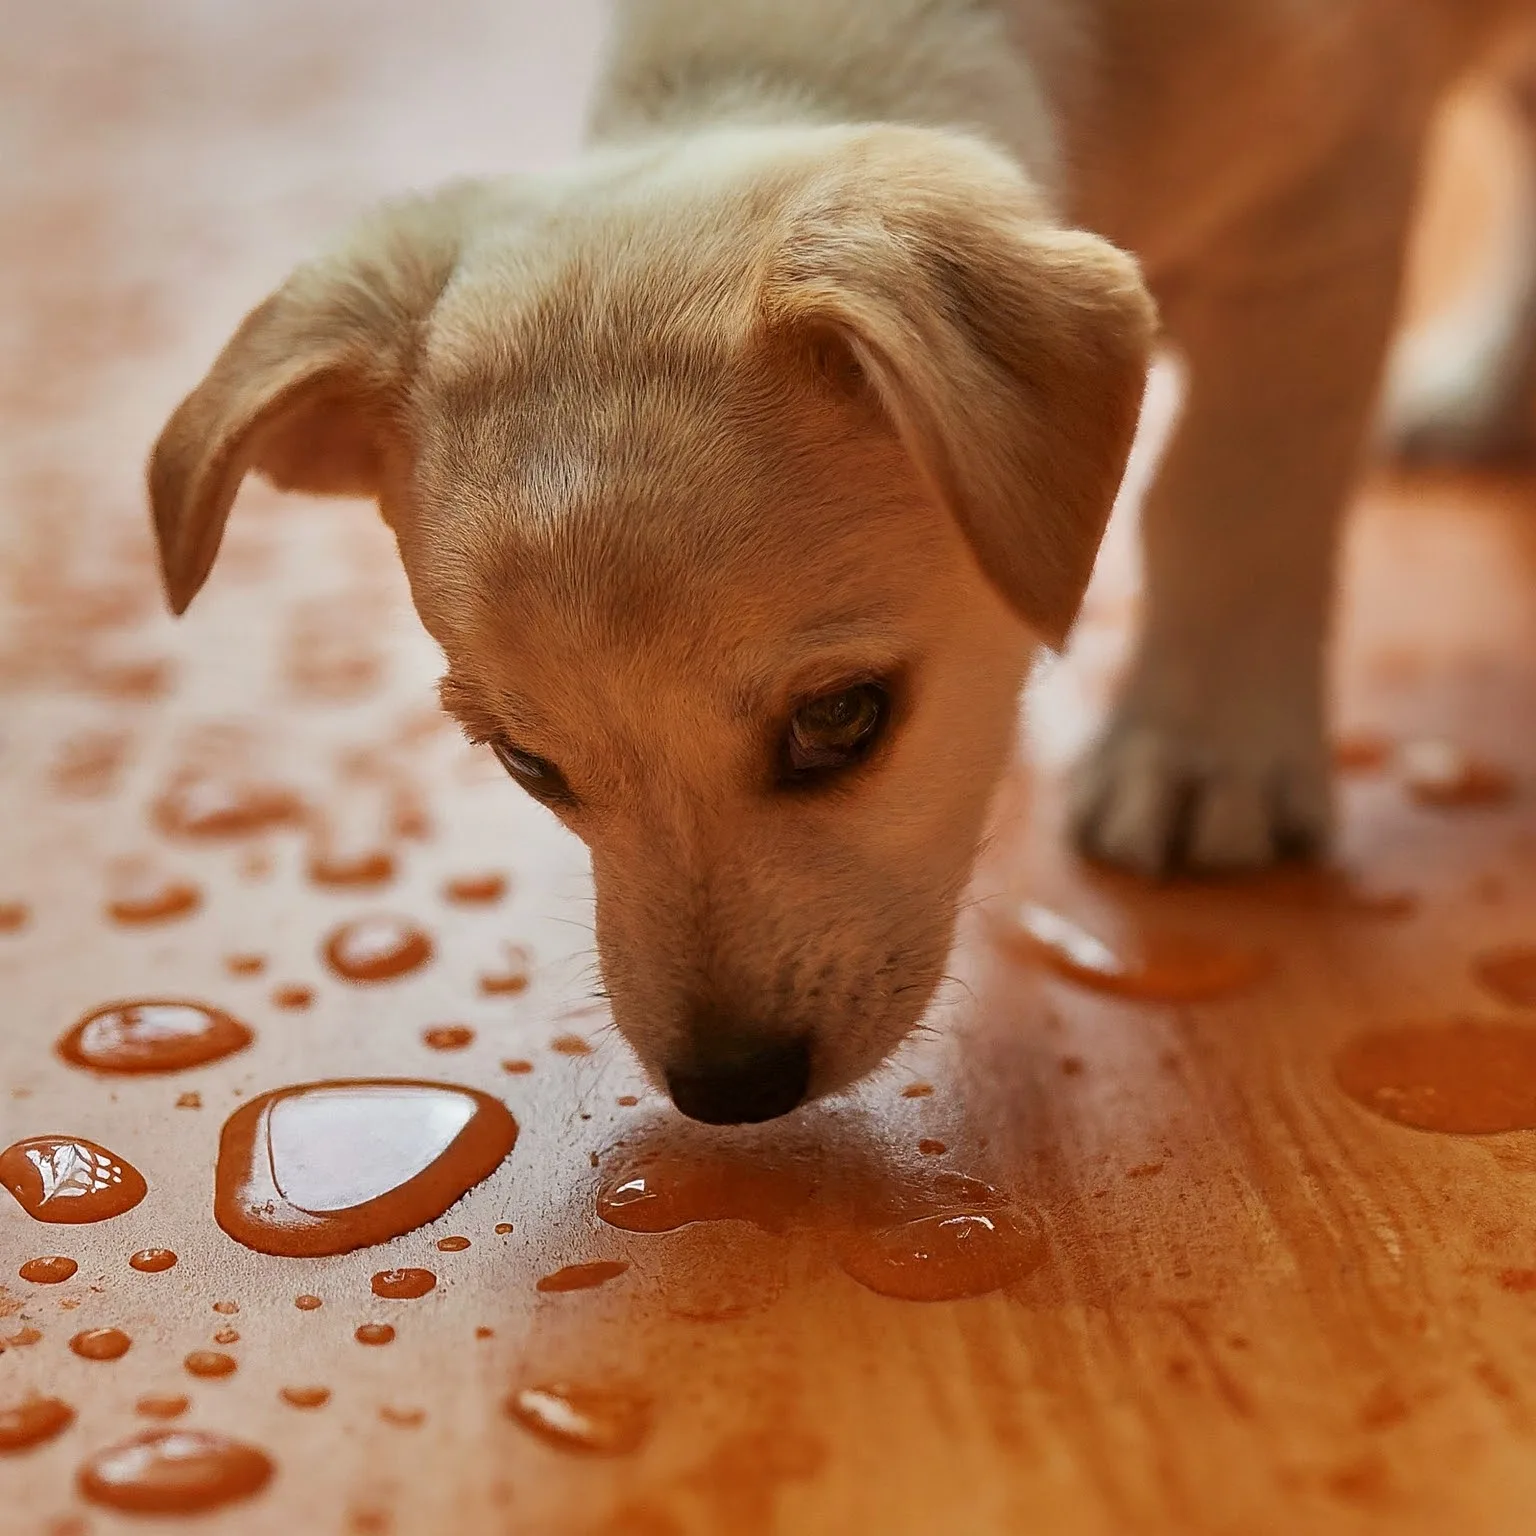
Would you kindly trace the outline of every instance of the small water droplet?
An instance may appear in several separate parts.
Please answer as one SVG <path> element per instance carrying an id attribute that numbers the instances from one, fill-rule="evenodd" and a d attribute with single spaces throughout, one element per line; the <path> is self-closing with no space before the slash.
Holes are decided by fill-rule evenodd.
<path id="1" fill-rule="evenodd" d="M 1344 1092 L 1368 1109 L 1385 1118 L 1416 1129 L 1459 1134 L 1491 1134 L 1536 1128 L 1536 1027 L 1458 1019 L 1447 1024 L 1381 1029 L 1355 1038 L 1335 1058 L 1335 1077 Z"/>
<path id="2" fill-rule="evenodd" d="M 466 1048 L 474 1041 L 475 1031 L 468 1025 L 440 1025 L 428 1027 L 422 1031 L 422 1042 L 431 1049 L 442 1051 L 454 1051 Z"/>
<path id="3" fill-rule="evenodd" d="M 330 1400 L 331 1392 L 329 1388 L 321 1386 L 284 1386 L 279 1393 L 280 1398 L 291 1406 L 302 1409 L 315 1409 L 323 1406 Z"/>
<path id="4" fill-rule="evenodd" d="M 178 1263 L 178 1255 L 171 1250 L 163 1248 L 148 1248 L 133 1253 L 128 1260 L 129 1265 L 135 1270 L 146 1273 L 159 1273 L 168 1270 Z"/>
<path id="5" fill-rule="evenodd" d="M 394 1327 L 388 1324 L 366 1323 L 357 1327 L 354 1333 L 356 1341 L 365 1345 L 376 1346 L 386 1345 L 392 1342 L 396 1336 Z"/>
<path id="6" fill-rule="evenodd" d="M 173 1419 L 185 1413 L 190 1405 L 190 1399 L 182 1394 L 147 1394 L 140 1397 L 135 1404 L 135 1410 L 140 1416 L 162 1419 Z"/>
<path id="7" fill-rule="evenodd" d="M 114 1327 L 102 1327 L 83 1331 L 73 1336 L 69 1342 L 69 1347 L 77 1356 L 94 1361 L 111 1361 L 122 1357 L 131 1348 L 131 1339 L 126 1333 Z"/>
<path id="8" fill-rule="evenodd" d="M 327 888 L 377 888 L 389 883 L 396 876 L 396 859 L 388 849 L 373 849 L 346 855 L 328 851 L 312 852 L 307 865 L 307 876 L 312 883 Z"/>
<path id="9" fill-rule="evenodd" d="M 14 1406 L 0 1408 L 0 1453 L 15 1452 L 32 1448 L 55 1438 L 71 1425 L 75 1418 L 75 1410 L 59 1398 L 39 1396 L 25 1400 Z"/>
<path id="10" fill-rule="evenodd" d="M 1423 740 L 1405 746 L 1401 755 L 1404 780 L 1412 798 L 1423 806 L 1443 809 L 1495 805 L 1508 801 L 1514 793 L 1514 778 L 1506 769 L 1481 760 L 1454 743 L 1442 740 Z"/>
<path id="11" fill-rule="evenodd" d="M 323 955 L 331 969 L 346 980 L 363 983 L 384 981 L 405 975 L 428 963 L 435 953 L 431 936 L 407 919 L 389 915 L 378 915 L 343 924 L 330 934 L 323 945 Z"/>
<path id="12" fill-rule="evenodd" d="M 223 1352 L 210 1350 L 194 1350 L 186 1355 L 183 1364 L 188 1373 L 199 1378 L 217 1379 L 233 1374 L 238 1369 L 238 1362 L 231 1356 Z"/>
<path id="13" fill-rule="evenodd" d="M 1264 953 L 1221 941 L 1180 934 L 1151 935 L 1117 950 L 1061 915 L 1028 902 L 1015 910 L 1013 925 L 999 930 L 1004 940 L 1022 947 L 1031 957 L 1067 979 L 1090 989 L 1129 998 L 1167 1002 L 1192 1002 L 1214 999 L 1246 988 L 1261 979 L 1271 967 Z"/>
<path id="14" fill-rule="evenodd" d="M 419 1268 L 401 1268 L 379 1272 L 373 1275 L 370 1283 L 371 1289 L 376 1296 L 391 1299 L 415 1299 L 425 1296 L 436 1288 L 437 1278 L 432 1271 Z"/>
<path id="15" fill-rule="evenodd" d="M 106 902 L 106 914 L 112 921 L 125 926 L 142 926 L 172 921 L 192 915 L 203 905 L 203 894 L 198 886 L 186 880 L 138 876 L 132 882 L 122 881 L 119 891 Z"/>
<path id="16" fill-rule="evenodd" d="M 526 1386 L 515 1392 L 506 1404 L 508 1414 L 519 1424 L 555 1448 L 567 1451 L 614 1455 L 632 1452 L 642 1443 L 649 1429 L 650 1411 L 648 1400 L 628 1389 L 610 1389 L 556 1382 Z"/>
<path id="17" fill-rule="evenodd" d="M 485 872 L 452 877 L 444 884 L 442 893 L 445 900 L 457 905 L 481 905 L 499 902 L 507 894 L 508 880 L 504 874 L 497 872 Z"/>
<path id="18" fill-rule="evenodd" d="M 185 1514 L 209 1510 L 253 1495 L 266 1485 L 274 1471 L 272 1461 L 256 1448 L 213 1432 L 185 1429 L 164 1429 L 144 1432 L 97 1453 L 81 1467 L 77 1480 L 79 1491 L 88 1501 L 120 1511 L 138 1514 Z"/>
<path id="19" fill-rule="evenodd" d="M 629 1263 L 621 1261 L 597 1261 L 566 1266 L 542 1277 L 536 1282 L 536 1289 L 542 1293 L 559 1293 L 590 1289 L 605 1283 L 628 1271 Z"/>
<path id="20" fill-rule="evenodd" d="M 24 1262 L 18 1271 L 20 1278 L 36 1284 L 56 1284 L 69 1280 L 78 1270 L 78 1263 L 70 1257 L 55 1255 L 35 1258 Z"/>
<path id="21" fill-rule="evenodd" d="M 0 1154 L 0 1181 L 30 1217 L 41 1222 L 72 1224 L 106 1220 L 132 1209 L 144 1198 L 148 1188 L 140 1172 L 101 1145 L 78 1137 L 42 1136 L 15 1143 Z"/>
<path id="22" fill-rule="evenodd" d="M 106 1073 L 153 1073 L 178 1071 L 218 1060 L 248 1047 L 255 1035 L 246 1025 L 219 1009 L 197 1002 L 155 999 L 120 1002 L 97 1009 L 80 1020 L 57 1042 L 57 1053 L 71 1064 Z"/>

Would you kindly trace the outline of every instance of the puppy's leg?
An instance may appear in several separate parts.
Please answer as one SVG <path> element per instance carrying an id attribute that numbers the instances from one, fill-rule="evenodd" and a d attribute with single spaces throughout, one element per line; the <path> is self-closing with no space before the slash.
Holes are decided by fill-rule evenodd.
<path id="1" fill-rule="evenodd" d="M 1397 296 L 1413 181 L 1411 157 L 1395 150 L 1326 189 L 1316 186 L 1270 210 L 1241 241 L 1159 295 L 1172 341 L 1184 352 L 1189 382 L 1184 413 L 1144 509 L 1145 624 L 1133 670 L 1105 734 L 1077 772 L 1075 831 L 1085 852 L 1145 873 L 1259 868 L 1288 853 L 1320 851 L 1331 825 L 1323 675 L 1338 526 L 1368 427 Z"/>
<path id="2" fill-rule="evenodd" d="M 1536 46 L 1531 47 L 1518 70 L 1502 81 L 1502 92 L 1519 127 L 1518 143 L 1523 159 L 1519 175 L 1519 204 L 1480 275 L 1459 303 L 1402 339 L 1394 351 L 1381 417 L 1381 433 L 1386 450 L 1405 461 L 1491 463 L 1536 457 Z"/>

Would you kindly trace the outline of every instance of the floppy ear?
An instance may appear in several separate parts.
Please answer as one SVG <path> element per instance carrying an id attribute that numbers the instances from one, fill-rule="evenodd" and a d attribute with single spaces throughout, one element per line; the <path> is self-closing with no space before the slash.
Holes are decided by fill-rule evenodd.
<path id="1" fill-rule="evenodd" d="M 255 469 L 281 488 L 324 494 L 378 496 L 388 460 L 398 447 L 417 336 L 453 271 L 468 220 L 488 195 L 484 185 L 465 183 L 428 197 L 393 204 L 365 221 L 338 252 L 301 267 L 278 290 L 247 316 L 203 380 L 170 417 L 149 458 L 148 486 L 167 597 L 174 613 L 182 614 L 205 582 L 216 556 L 232 502 L 247 471 Z"/>
<path id="2" fill-rule="evenodd" d="M 971 139 L 884 127 L 850 142 L 808 193 L 770 270 L 765 296 L 770 321 L 833 327 L 853 353 L 920 470 L 960 525 L 982 569 L 1029 628 L 1060 647 L 1080 605 L 1134 436 L 1157 320 L 1134 260 L 1098 237 L 1054 224 L 1013 163 Z"/>

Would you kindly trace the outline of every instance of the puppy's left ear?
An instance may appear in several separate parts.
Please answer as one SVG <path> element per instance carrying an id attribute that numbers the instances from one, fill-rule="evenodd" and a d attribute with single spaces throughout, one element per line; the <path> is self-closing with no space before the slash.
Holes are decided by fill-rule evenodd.
<path id="1" fill-rule="evenodd" d="M 852 353 L 935 495 L 956 519 L 983 571 L 1029 628 L 1053 646 L 1061 646 L 1080 606 L 1134 436 L 1156 328 L 1155 310 L 1133 259 L 1098 237 L 1056 224 L 1013 163 L 973 139 L 921 130 L 878 128 L 852 137 L 813 178 L 770 267 L 764 298 L 769 323 L 832 328 Z"/>
<path id="2" fill-rule="evenodd" d="M 363 222 L 339 251 L 299 269 L 244 320 L 201 383 L 176 410 L 158 438 L 148 465 L 148 486 L 167 597 L 174 613 L 182 614 L 201 588 L 215 560 L 232 502 L 246 473 L 254 468 L 280 488 L 321 494 L 378 496 L 403 430 L 404 402 L 420 329 L 454 270 L 468 222 L 492 195 L 484 184 L 464 183 L 433 195 L 393 204 Z"/>

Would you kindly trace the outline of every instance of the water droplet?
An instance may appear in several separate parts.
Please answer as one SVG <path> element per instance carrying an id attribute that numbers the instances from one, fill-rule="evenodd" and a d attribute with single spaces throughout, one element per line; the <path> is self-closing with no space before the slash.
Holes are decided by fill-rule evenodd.
<path id="1" fill-rule="evenodd" d="M 245 1049 L 255 1037 L 247 1026 L 217 1008 L 189 1001 L 137 1000 L 110 1004 L 86 1016 L 60 1039 L 56 1048 L 61 1057 L 75 1065 L 110 1073 L 173 1072 L 208 1063 Z"/>
<path id="2" fill-rule="evenodd" d="M 234 1373 L 239 1366 L 235 1358 L 223 1352 L 210 1350 L 194 1350 L 186 1355 L 183 1364 L 188 1373 L 199 1378 L 221 1378 Z"/>
<path id="3" fill-rule="evenodd" d="M 512 1233 L 514 1229 L 512 1223 L 501 1222 L 494 1225 L 494 1232 L 499 1235 L 504 1235 Z"/>
<path id="4" fill-rule="evenodd" d="M 222 1300 L 214 1302 L 211 1309 L 218 1314 L 228 1316 L 237 1315 L 240 1309 L 238 1302 L 233 1300 Z"/>
<path id="5" fill-rule="evenodd" d="M 30 1347 L 40 1341 L 43 1336 L 41 1332 L 29 1326 L 24 1326 L 16 1332 L 0 1340 L 0 1345 L 12 1348 Z"/>
<path id="6" fill-rule="evenodd" d="M 131 1514 L 184 1514 L 206 1511 L 256 1494 L 268 1483 L 274 1469 L 270 1458 L 253 1447 L 220 1434 L 190 1429 L 164 1429 L 143 1432 L 97 1453 L 81 1467 L 77 1480 L 80 1494 L 90 1502 Z"/>
<path id="7" fill-rule="evenodd" d="M 506 950 L 506 960 L 501 970 L 481 974 L 478 983 L 482 995 L 489 996 L 513 995 L 526 990 L 530 982 L 531 957 L 523 946 L 507 945 Z"/>
<path id="8" fill-rule="evenodd" d="M 373 1293 L 377 1296 L 390 1299 L 416 1299 L 428 1294 L 436 1287 L 437 1277 L 432 1271 L 419 1268 L 401 1268 L 379 1272 L 373 1275 L 370 1283 Z"/>
<path id="9" fill-rule="evenodd" d="M 1003 930 L 1003 938 L 1022 947 L 1031 957 L 1067 979 L 1094 990 L 1130 998 L 1168 1002 L 1192 1002 L 1212 999 L 1249 987 L 1271 968 L 1266 954 L 1217 940 L 1174 934 L 1148 936 L 1117 951 L 1091 933 L 1053 911 L 1027 902 L 1017 909 L 1013 926 Z"/>
<path id="10" fill-rule="evenodd" d="M 279 1397 L 291 1406 L 302 1409 L 315 1409 L 323 1406 L 330 1400 L 331 1392 L 329 1388 L 321 1386 L 307 1386 L 297 1387 L 287 1386 L 280 1389 Z"/>
<path id="11" fill-rule="evenodd" d="M 1000 1289 L 1037 1267 L 1045 1257 L 1044 1235 L 1037 1221 L 1020 1213 L 996 1210 L 939 1212 L 877 1230 L 850 1235 L 841 1246 L 840 1261 L 845 1272 L 868 1289 L 882 1295 L 910 1301 L 939 1301 L 981 1296 Z"/>
<path id="12" fill-rule="evenodd" d="M 432 959 L 435 947 L 429 934 L 404 918 L 387 915 L 379 915 L 342 924 L 329 935 L 323 946 L 323 955 L 328 965 L 342 978 L 356 982 L 377 982 L 402 976 L 421 967 Z"/>
<path id="13" fill-rule="evenodd" d="M 190 1405 L 190 1400 L 187 1396 L 179 1394 L 146 1394 L 138 1399 L 135 1405 L 136 1412 L 141 1416 L 162 1419 L 175 1419 L 186 1412 Z"/>
<path id="14" fill-rule="evenodd" d="M 504 874 L 497 871 L 456 876 L 445 882 L 442 892 L 444 900 L 457 905 L 481 905 L 499 902 L 507 894 L 508 880 Z"/>
<path id="15" fill-rule="evenodd" d="M 226 971 L 233 976 L 245 977 L 259 975 L 264 971 L 268 962 L 264 955 L 252 953 L 236 953 L 226 957 L 224 963 Z"/>
<path id="16" fill-rule="evenodd" d="M 174 1251 L 163 1248 L 148 1248 L 131 1254 L 128 1263 L 133 1269 L 145 1273 L 161 1273 L 175 1266 L 179 1259 Z"/>
<path id="17" fill-rule="evenodd" d="M 152 807 L 152 817 L 159 830 L 170 836 L 191 839 L 244 838 L 276 827 L 296 824 L 303 818 L 304 806 L 298 796 L 286 787 L 192 771 L 178 774 Z"/>
<path id="18" fill-rule="evenodd" d="M 57 1284 L 68 1280 L 78 1271 L 78 1264 L 74 1259 L 64 1256 L 44 1256 L 25 1261 L 18 1270 L 20 1278 L 36 1284 Z"/>
<path id="19" fill-rule="evenodd" d="M 1335 741 L 1332 755 L 1335 768 L 1341 772 L 1366 774 L 1380 771 L 1393 756 L 1393 747 L 1391 741 L 1377 732 L 1359 731 L 1342 736 Z"/>
<path id="20" fill-rule="evenodd" d="M 332 851 L 311 853 L 307 867 L 308 880 L 319 886 L 333 888 L 367 888 L 384 886 L 396 877 L 396 861 L 394 855 L 386 849 L 375 849 L 343 856 Z"/>
<path id="21" fill-rule="evenodd" d="M 550 1049 L 557 1053 L 569 1056 L 584 1056 L 592 1053 L 592 1048 L 586 1040 L 573 1034 L 563 1034 L 551 1040 Z"/>
<path id="22" fill-rule="evenodd" d="M 127 1334 L 113 1327 L 102 1327 L 83 1331 L 73 1336 L 69 1342 L 69 1347 L 77 1356 L 94 1361 L 113 1361 L 125 1355 L 131 1346 L 131 1339 Z"/>
<path id="23" fill-rule="evenodd" d="M 291 1011 L 305 1010 L 313 1004 L 315 997 L 315 989 L 307 984 L 284 984 L 274 988 L 270 998 L 274 1006 L 280 1009 Z"/>
<path id="24" fill-rule="evenodd" d="M 30 910 L 25 903 L 13 901 L 0 902 L 0 934 L 10 934 L 20 932 L 30 920 Z"/>
<path id="25" fill-rule="evenodd" d="M 782 1230 L 809 1199 L 810 1185 L 797 1173 L 754 1164 L 721 1160 L 707 1163 L 658 1154 L 620 1170 L 603 1181 L 596 1198 L 597 1213 L 604 1222 L 626 1231 L 649 1233 L 669 1232 L 698 1221 L 742 1220 L 769 1230 Z"/>
<path id="26" fill-rule="evenodd" d="M 1394 1122 L 1417 1129 L 1462 1134 L 1488 1134 L 1536 1128 L 1536 1029 L 1517 1025 L 1465 1020 L 1437 1026 L 1388 1028 L 1363 1035 L 1349 1043 L 1335 1058 L 1335 1076 L 1343 1091 L 1366 1108 Z"/>
<path id="27" fill-rule="evenodd" d="M 200 1092 L 190 1091 L 179 1094 L 175 1102 L 175 1107 L 179 1109 L 186 1109 L 197 1110 L 202 1108 L 202 1102 Z"/>
<path id="28" fill-rule="evenodd" d="M 0 1408 L 0 1454 L 26 1450 L 55 1438 L 74 1422 L 75 1412 L 70 1405 L 55 1397 L 33 1397 L 12 1407 Z"/>
<path id="29" fill-rule="evenodd" d="M 17 1142 L 0 1154 L 0 1181 L 32 1219 L 50 1223 L 82 1223 L 109 1219 L 133 1208 L 143 1199 L 148 1187 L 139 1171 L 104 1147 L 83 1139 L 46 1135 Z"/>
<path id="30" fill-rule="evenodd" d="M 471 1240 L 463 1236 L 447 1236 L 438 1240 L 436 1245 L 439 1250 L 445 1252 L 462 1252 L 471 1246 Z"/>
<path id="31" fill-rule="evenodd" d="M 391 1405 L 383 1405 L 379 1411 L 379 1416 L 382 1421 L 398 1427 L 413 1428 L 420 1426 L 424 1422 L 426 1415 L 423 1409 L 415 1407 L 402 1408 Z"/>
<path id="32" fill-rule="evenodd" d="M 320 1297 L 309 1294 L 301 1294 L 295 1298 L 295 1305 L 299 1310 L 310 1311 L 320 1308 L 323 1304 Z"/>
<path id="33" fill-rule="evenodd" d="M 216 1171 L 215 1217 L 226 1233 L 257 1251 L 286 1256 L 321 1257 L 383 1242 L 436 1219 L 498 1166 L 515 1145 L 518 1125 L 500 1101 L 468 1088 L 418 1081 L 379 1079 L 308 1083 L 265 1094 L 238 1109 L 223 1128 Z"/>
<path id="34" fill-rule="evenodd" d="M 1405 783 L 1412 798 L 1422 805 L 1437 808 L 1452 808 L 1500 804 L 1510 799 L 1514 791 L 1514 778 L 1507 770 L 1479 759 L 1452 742 L 1428 739 L 1404 746 L 1401 757 Z"/>
<path id="35" fill-rule="evenodd" d="M 525 1059 L 508 1059 L 501 1063 L 501 1069 L 511 1075 L 524 1075 L 532 1072 L 534 1063 Z"/>
<path id="36" fill-rule="evenodd" d="M 105 910 L 111 920 L 125 926 L 146 925 L 170 921 L 191 915 L 201 907 L 203 900 L 202 890 L 192 882 L 167 878 L 142 877 L 125 886 L 108 900 Z"/>
<path id="37" fill-rule="evenodd" d="M 561 1293 L 594 1288 L 619 1276 L 629 1269 L 629 1263 L 621 1261 L 597 1261 L 566 1266 L 542 1277 L 536 1282 L 536 1289 L 542 1293 Z"/>
<path id="38" fill-rule="evenodd" d="M 214 1335 L 214 1342 L 221 1345 L 230 1345 L 239 1341 L 241 1334 L 234 1328 L 227 1327 L 217 1331 Z"/>
<path id="39" fill-rule="evenodd" d="M 638 1096 L 631 1094 L 619 1095 L 616 1100 L 617 1105 L 621 1107 L 635 1107 L 639 1102 Z"/>
<path id="40" fill-rule="evenodd" d="M 440 1025 L 426 1028 L 422 1032 L 422 1041 L 431 1049 L 443 1051 L 453 1051 L 465 1048 L 473 1042 L 475 1035 L 473 1028 L 465 1025 Z"/>
<path id="41" fill-rule="evenodd" d="M 366 1323 L 355 1328 L 354 1336 L 358 1343 L 371 1346 L 387 1345 L 393 1341 L 396 1335 L 394 1327 L 388 1324 Z"/>
<path id="42" fill-rule="evenodd" d="M 1473 963 L 1473 974 L 1483 986 L 1506 1002 L 1522 1007 L 1536 1007 L 1536 946 L 1511 946 L 1486 952 L 1476 957 Z"/>
<path id="43" fill-rule="evenodd" d="M 598 1454 L 625 1454 L 638 1448 L 649 1430 L 650 1404 L 641 1396 L 629 1390 L 604 1389 L 559 1382 L 526 1386 L 516 1391 L 506 1404 L 507 1413 L 523 1427 L 557 1449 Z"/>
<path id="44" fill-rule="evenodd" d="M 909 1085 L 902 1090 L 902 1097 L 912 1099 L 931 1096 L 933 1092 L 931 1084 L 924 1082 L 916 1082 Z"/>

